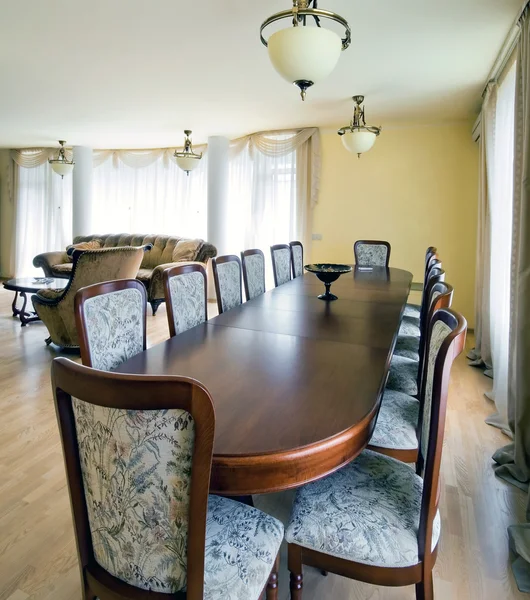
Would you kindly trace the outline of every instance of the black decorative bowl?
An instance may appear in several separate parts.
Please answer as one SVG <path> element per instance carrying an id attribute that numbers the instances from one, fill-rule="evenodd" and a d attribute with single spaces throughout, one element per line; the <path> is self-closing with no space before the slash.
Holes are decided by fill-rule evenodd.
<path id="1" fill-rule="evenodd" d="M 352 266 L 341 264 L 317 263 L 319 264 L 310 264 L 304 266 L 305 270 L 315 274 L 319 280 L 323 282 L 325 286 L 325 293 L 318 296 L 319 299 L 329 301 L 333 301 L 339 298 L 335 295 L 330 293 L 331 283 L 337 280 L 341 275 L 352 271 Z"/>

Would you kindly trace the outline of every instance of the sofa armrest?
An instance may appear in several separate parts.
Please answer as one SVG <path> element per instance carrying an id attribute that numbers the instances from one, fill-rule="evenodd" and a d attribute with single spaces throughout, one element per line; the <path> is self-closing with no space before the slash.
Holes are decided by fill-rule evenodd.
<path id="1" fill-rule="evenodd" d="M 148 301 L 164 299 L 164 295 L 163 272 L 167 269 L 177 266 L 180 266 L 190 264 L 194 264 L 199 261 L 183 261 L 179 262 L 175 262 L 162 264 L 157 266 L 153 269 L 148 289 Z"/>
<path id="2" fill-rule="evenodd" d="M 199 251 L 196 260 L 197 262 L 201 262 L 207 264 L 208 260 L 217 256 L 217 249 L 212 243 L 205 242 Z"/>
<path id="3" fill-rule="evenodd" d="M 63 264 L 69 262 L 69 258 L 66 251 L 56 251 L 39 254 L 33 260 L 33 265 L 37 268 L 42 268 L 46 277 L 53 277 L 52 268 L 56 265 Z"/>

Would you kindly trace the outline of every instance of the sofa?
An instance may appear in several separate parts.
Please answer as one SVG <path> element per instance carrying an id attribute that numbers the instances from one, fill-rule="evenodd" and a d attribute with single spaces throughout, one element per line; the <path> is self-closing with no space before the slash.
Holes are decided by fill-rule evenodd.
<path id="1" fill-rule="evenodd" d="M 152 245 L 151 251 L 145 253 L 136 277 L 146 286 L 148 300 L 151 304 L 153 316 L 164 299 L 163 270 L 178 265 L 197 262 L 205 264 L 218 253 L 215 246 L 202 240 L 191 240 L 174 236 L 150 234 L 106 234 L 100 235 L 78 236 L 74 238 L 73 245 L 96 240 L 100 242 L 102 248 L 112 248 L 126 246 L 143 246 Z M 66 249 L 65 250 L 40 254 L 34 258 L 33 263 L 35 267 L 43 269 L 46 277 L 69 278 L 72 272 L 72 263 Z"/>
<path id="2" fill-rule="evenodd" d="M 74 311 L 74 299 L 78 289 L 94 284 L 119 279 L 133 279 L 137 272 L 144 257 L 149 251 L 149 246 L 143 247 L 122 247 L 80 251 L 74 252 L 70 280 L 64 290 L 43 289 L 32 296 L 32 301 L 37 314 L 47 327 L 49 334 L 46 344 L 53 343 L 63 348 L 78 348 L 79 344 Z"/>

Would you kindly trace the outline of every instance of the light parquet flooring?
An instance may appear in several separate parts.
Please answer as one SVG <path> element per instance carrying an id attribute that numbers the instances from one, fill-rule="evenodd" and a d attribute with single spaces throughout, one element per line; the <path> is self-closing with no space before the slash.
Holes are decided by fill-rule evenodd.
<path id="1" fill-rule="evenodd" d="M 81 600 L 81 595 L 72 524 L 59 438 L 55 419 L 49 375 L 51 360 L 58 355 L 55 349 L 45 346 L 46 328 L 41 322 L 23 328 L 11 315 L 12 294 L 1 289 L 0 297 L 0 600 Z M 524 518 L 524 493 L 494 478 L 491 457 L 494 450 L 509 441 L 499 431 L 486 425 L 483 420 L 492 410 L 492 404 L 482 396 L 491 383 L 481 372 L 467 366 L 465 357 L 461 356 L 453 367 L 442 471 L 441 511 L 443 522 L 441 546 L 435 572 L 436 599 L 516 600 L 526 597 L 518 592 L 510 570 L 506 527 Z M 414 600 L 414 588 L 380 588 L 351 581 L 331 574 L 325 578 L 315 569 L 305 568 L 304 599 L 309 600 L 333 599 L 342 600 Z M 257 506 L 287 520 L 292 492 L 255 497 Z M 168 338 L 166 314 L 162 305 L 156 317 L 148 316 L 148 343 L 152 345 Z M 280 578 L 280 599 L 288 599 L 288 576 L 284 551 Z M 212 315 L 216 306 L 209 304 Z"/>

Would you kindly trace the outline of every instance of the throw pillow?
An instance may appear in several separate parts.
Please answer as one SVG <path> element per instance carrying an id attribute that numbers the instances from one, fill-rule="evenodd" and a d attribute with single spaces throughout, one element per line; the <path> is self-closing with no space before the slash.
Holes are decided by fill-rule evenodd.
<path id="1" fill-rule="evenodd" d="M 66 250 L 68 257 L 68 259 L 71 263 L 73 260 L 73 254 L 75 250 L 91 250 L 100 249 L 102 246 L 102 242 L 98 238 L 93 240 L 89 241 L 71 245 L 66 248 Z"/>
<path id="2" fill-rule="evenodd" d="M 192 261 L 196 260 L 198 253 L 204 242 L 200 239 L 193 239 L 191 240 L 182 240 L 177 243 L 173 251 L 172 258 L 172 262 Z"/>

